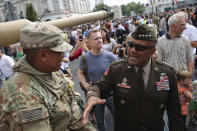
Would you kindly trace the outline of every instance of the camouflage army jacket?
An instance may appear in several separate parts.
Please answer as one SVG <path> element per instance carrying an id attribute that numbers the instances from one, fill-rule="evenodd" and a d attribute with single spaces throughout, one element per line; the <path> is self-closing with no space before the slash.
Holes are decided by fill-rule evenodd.
<path id="1" fill-rule="evenodd" d="M 61 88 L 56 90 L 56 95 L 49 90 L 47 90 L 40 85 L 33 76 L 26 73 L 19 72 L 15 72 L 10 79 L 5 82 L 2 89 L 0 91 L 0 131 L 65 131 L 69 130 L 86 131 L 94 131 L 94 129 L 89 122 L 85 127 L 81 123 L 81 114 L 80 109 L 75 98 L 72 90 L 68 86 L 69 83 L 66 80 L 63 75 L 58 72 L 55 74 L 59 80 L 58 80 Z"/>

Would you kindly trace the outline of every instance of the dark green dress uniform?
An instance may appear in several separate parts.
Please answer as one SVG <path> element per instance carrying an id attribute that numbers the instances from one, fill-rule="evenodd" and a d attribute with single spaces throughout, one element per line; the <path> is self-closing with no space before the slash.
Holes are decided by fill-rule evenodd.
<path id="1" fill-rule="evenodd" d="M 165 64 L 153 61 L 151 63 L 151 67 L 149 79 L 145 93 L 145 94 L 141 93 L 143 92 L 139 86 L 137 82 L 137 77 L 136 72 L 134 67 L 130 65 L 127 60 L 123 60 L 125 61 L 118 62 L 111 64 L 109 68 L 106 72 L 103 78 L 95 85 L 91 89 L 88 93 L 87 97 L 93 96 L 101 97 L 108 94 L 109 92 L 113 91 L 114 93 L 115 117 L 115 131 L 164 131 L 164 125 L 163 116 L 164 110 L 167 110 L 169 119 L 169 127 L 170 131 L 183 131 L 183 125 L 181 113 L 181 108 L 178 93 L 176 79 L 174 70 Z"/>

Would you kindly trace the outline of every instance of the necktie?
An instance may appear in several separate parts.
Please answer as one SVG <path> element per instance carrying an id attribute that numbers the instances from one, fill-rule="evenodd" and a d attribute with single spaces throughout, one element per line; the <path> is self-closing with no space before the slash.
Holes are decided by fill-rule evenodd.
<path id="1" fill-rule="evenodd" d="M 145 91 L 145 86 L 143 76 L 144 70 L 140 68 L 137 73 L 137 79 L 139 86 L 139 87 L 144 95 Z"/>

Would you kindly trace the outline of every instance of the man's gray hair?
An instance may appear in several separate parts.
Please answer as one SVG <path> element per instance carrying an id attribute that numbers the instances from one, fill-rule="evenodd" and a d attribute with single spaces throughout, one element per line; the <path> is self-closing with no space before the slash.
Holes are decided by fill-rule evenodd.
<path id="1" fill-rule="evenodd" d="M 176 14 L 175 14 L 170 17 L 168 21 L 169 28 L 170 27 L 173 25 L 177 24 L 177 23 L 180 19 L 184 19 L 183 18 L 182 14 L 178 14 L 180 13 Z"/>
<path id="2" fill-rule="evenodd" d="M 188 19 L 188 13 L 184 12 L 180 11 L 182 12 L 177 13 L 181 15 L 183 15 L 181 16 L 185 19 Z"/>

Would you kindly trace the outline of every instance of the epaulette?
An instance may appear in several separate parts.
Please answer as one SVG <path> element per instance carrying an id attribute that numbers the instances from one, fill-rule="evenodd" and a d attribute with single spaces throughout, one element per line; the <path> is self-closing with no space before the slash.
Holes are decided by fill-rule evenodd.
<path id="1" fill-rule="evenodd" d="M 115 65 L 126 62 L 126 60 L 124 59 L 119 59 L 119 60 L 112 62 L 111 65 Z"/>
<path id="2" fill-rule="evenodd" d="M 167 66 L 168 67 L 172 69 L 174 69 L 171 64 L 168 63 L 164 61 L 158 61 L 156 60 L 155 62 L 161 65 Z"/>

